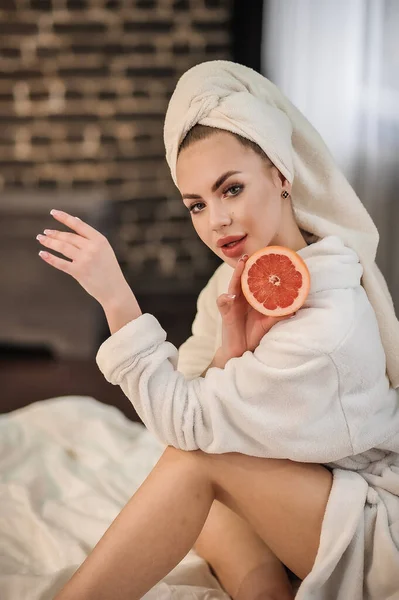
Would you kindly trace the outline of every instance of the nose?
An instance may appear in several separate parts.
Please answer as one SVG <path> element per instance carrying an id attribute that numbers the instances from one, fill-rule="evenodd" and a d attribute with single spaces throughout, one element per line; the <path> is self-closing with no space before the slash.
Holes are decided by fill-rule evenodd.
<path id="1" fill-rule="evenodd" d="M 227 210 L 225 206 L 221 203 L 216 203 L 209 207 L 210 215 L 210 225 L 213 231 L 219 231 L 223 226 L 230 225 L 232 221 L 232 217 L 229 210 Z"/>

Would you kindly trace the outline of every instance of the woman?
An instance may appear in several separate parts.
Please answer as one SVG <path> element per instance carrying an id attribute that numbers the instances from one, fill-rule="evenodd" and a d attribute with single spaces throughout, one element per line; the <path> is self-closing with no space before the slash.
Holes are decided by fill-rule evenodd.
<path id="1" fill-rule="evenodd" d="M 195 66 L 181 78 L 171 99 L 165 123 L 166 155 L 172 174 L 200 238 L 225 261 L 200 295 L 193 335 L 177 352 L 153 315 L 142 314 L 133 293 L 122 276 L 106 239 L 86 224 L 66 214 L 53 215 L 76 233 L 51 233 L 43 243 L 71 259 L 72 263 L 48 255 L 47 262 L 75 277 L 103 306 L 112 336 L 101 346 L 96 359 L 107 380 L 120 385 L 149 429 L 168 446 L 158 464 L 56 599 L 140 598 L 184 557 L 193 545 L 211 565 L 230 596 L 241 599 L 294 597 L 284 564 L 301 582 L 296 598 L 330 599 L 393 598 L 399 597 L 399 413 L 396 389 L 399 385 L 399 372 L 395 355 L 399 348 L 399 329 L 387 287 L 374 262 L 378 236 L 373 223 L 311 125 L 270 82 L 248 68 L 221 60 Z M 245 302 L 238 284 L 245 260 L 239 258 L 272 243 L 292 248 L 306 261 L 312 279 L 307 302 L 292 319 L 272 320 L 255 313 Z M 229 236 L 242 239 L 235 251 L 223 248 Z M 348 225 L 348 219 L 356 219 L 356 230 Z"/>

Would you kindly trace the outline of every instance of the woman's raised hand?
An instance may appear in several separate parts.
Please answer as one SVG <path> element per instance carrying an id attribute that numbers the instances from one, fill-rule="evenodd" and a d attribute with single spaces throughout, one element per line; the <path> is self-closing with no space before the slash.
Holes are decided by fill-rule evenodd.
<path id="1" fill-rule="evenodd" d="M 122 293 L 126 294 L 128 285 L 124 277 L 114 252 L 106 237 L 85 222 L 65 212 L 52 210 L 51 213 L 54 218 L 73 230 L 73 233 L 53 230 L 44 230 L 45 235 L 38 235 L 37 238 L 42 245 L 63 255 L 72 261 L 65 260 L 46 252 L 39 252 L 41 258 L 54 267 L 74 277 L 83 288 L 103 306 L 108 305 Z"/>
<path id="2" fill-rule="evenodd" d="M 280 321 L 290 318 L 292 315 L 281 317 L 271 317 L 263 315 L 253 308 L 247 301 L 241 289 L 241 276 L 243 272 L 248 255 L 244 255 L 238 261 L 229 285 L 227 294 L 220 295 L 217 299 L 217 305 L 222 318 L 222 345 L 219 351 L 219 356 L 223 356 L 226 361 L 234 357 L 240 357 L 246 350 L 253 351 L 259 344 L 264 335 L 270 330 L 273 325 Z"/>

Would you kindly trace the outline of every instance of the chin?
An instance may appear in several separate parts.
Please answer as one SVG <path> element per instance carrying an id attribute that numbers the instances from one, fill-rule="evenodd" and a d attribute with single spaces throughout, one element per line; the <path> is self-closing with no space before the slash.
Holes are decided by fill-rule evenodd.
<path id="1" fill-rule="evenodd" d="M 221 260 L 233 268 L 235 268 L 238 261 L 240 257 L 234 258 L 224 256 L 222 252 L 214 251 L 214 252 L 218 257 Z"/>
<path id="2" fill-rule="evenodd" d="M 225 256 L 224 262 L 226 263 L 234 269 L 235 269 L 236 266 L 238 262 L 239 258 L 240 257 L 234 258 L 226 258 Z"/>

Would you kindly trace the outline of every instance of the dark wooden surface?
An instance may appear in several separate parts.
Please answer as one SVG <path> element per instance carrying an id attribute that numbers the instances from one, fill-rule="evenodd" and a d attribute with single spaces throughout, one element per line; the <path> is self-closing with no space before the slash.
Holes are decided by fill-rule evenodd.
<path id="1" fill-rule="evenodd" d="M 107 382 L 94 360 L 55 360 L 50 357 L 37 355 L 35 356 L 17 356 L 0 359 L 0 413 L 5 413 L 22 407 L 34 402 L 56 397 L 69 395 L 90 396 L 100 401 L 117 407 L 129 418 L 134 421 L 140 421 L 130 402 L 123 393 L 119 386 L 115 386 Z"/>
<path id="2" fill-rule="evenodd" d="M 100 401 L 117 407 L 129 418 L 135 421 L 140 421 L 130 402 L 119 387 L 109 384 L 96 364 L 95 357 L 88 359 L 65 359 L 54 357 L 50 349 L 44 347 L 32 349 L 9 345 L 0 345 L 0 413 L 6 413 L 34 402 L 65 395 L 91 396 Z M 195 298 L 170 297 L 165 304 L 159 303 L 159 298 L 141 300 L 142 312 L 149 312 L 156 315 L 160 323 L 167 333 L 167 339 L 177 347 L 190 335 L 191 324 L 195 311 Z M 100 343 L 109 336 L 109 330 L 103 332 Z"/>

